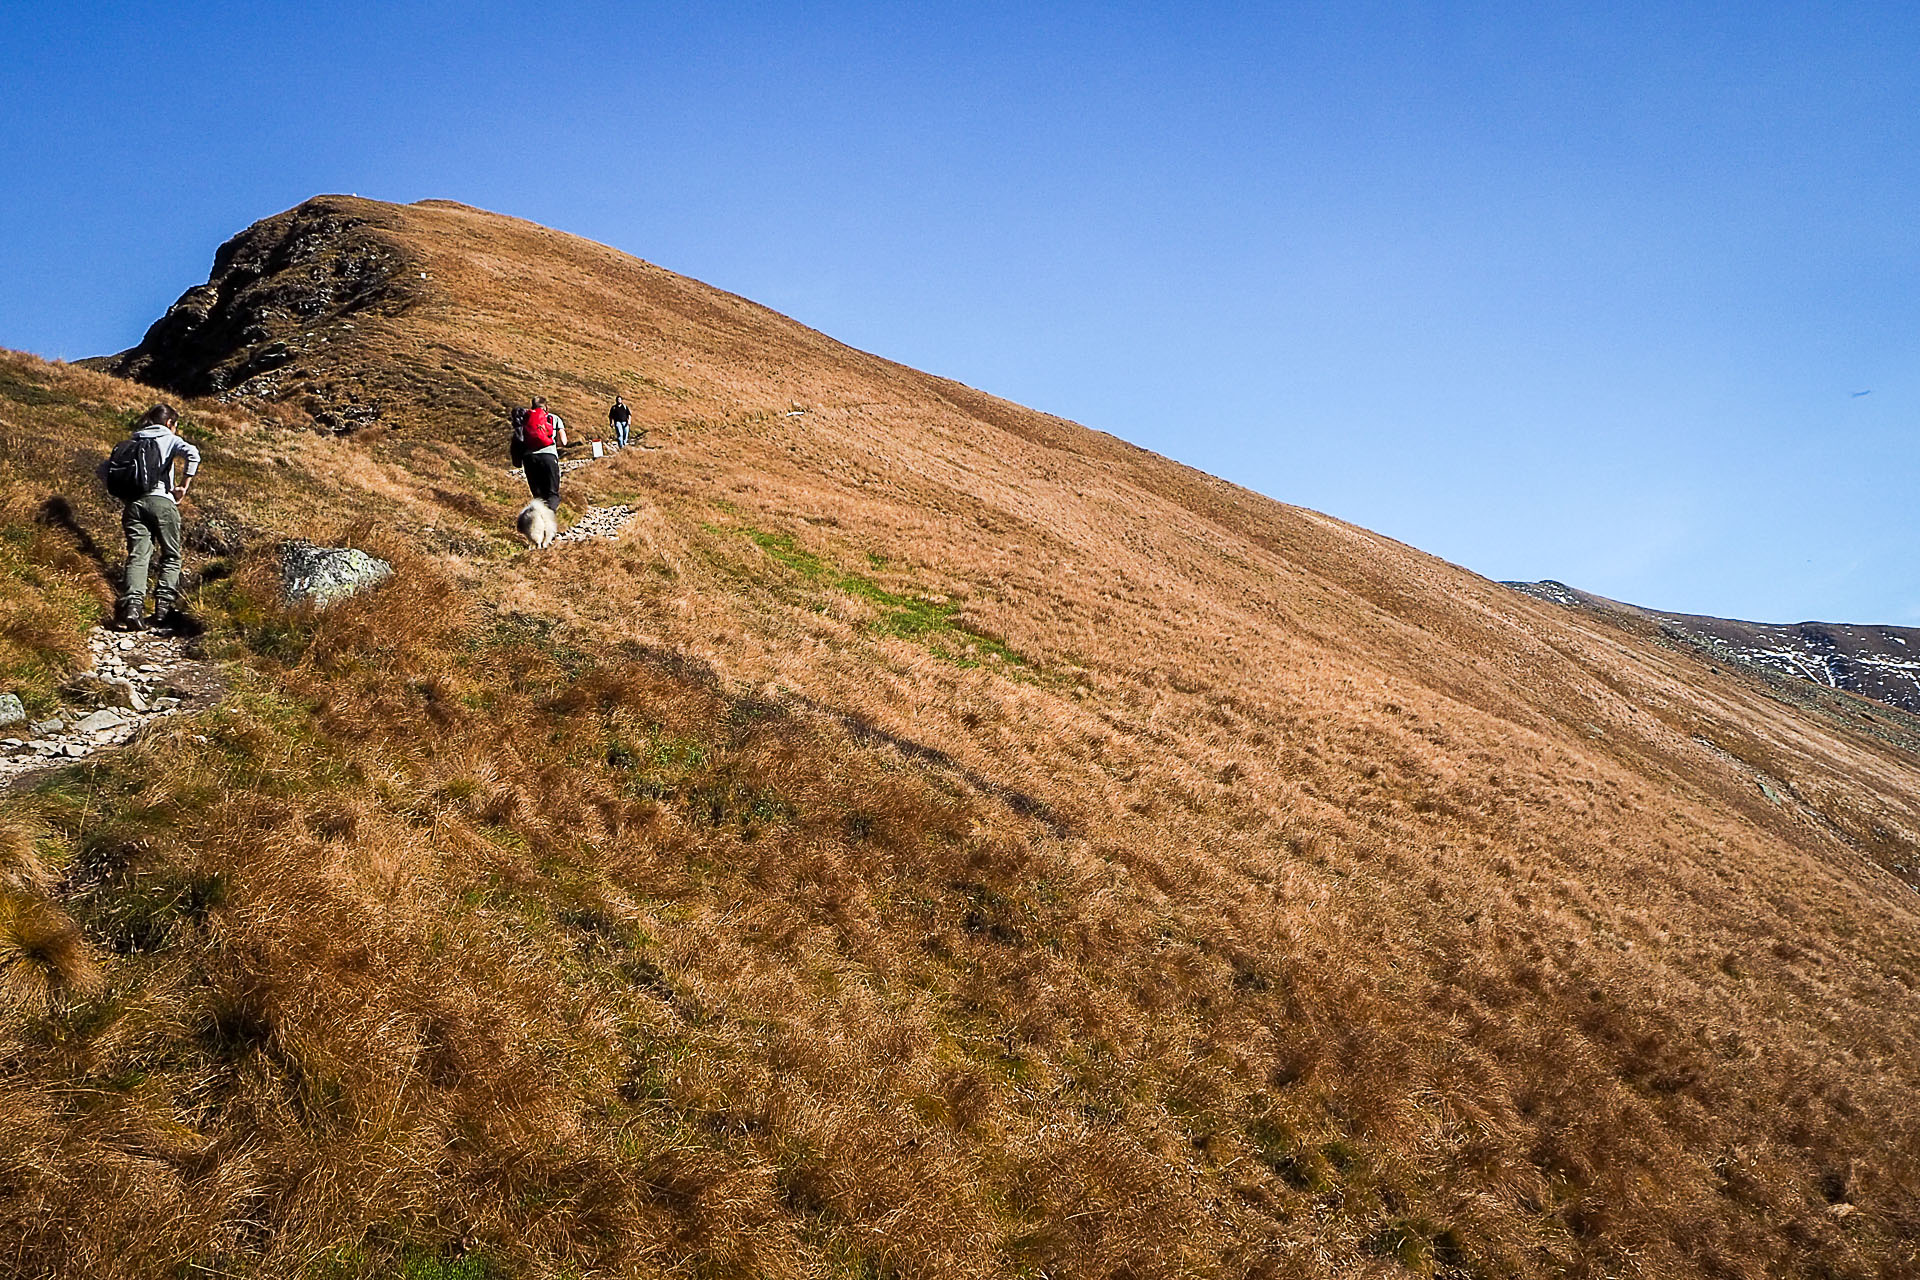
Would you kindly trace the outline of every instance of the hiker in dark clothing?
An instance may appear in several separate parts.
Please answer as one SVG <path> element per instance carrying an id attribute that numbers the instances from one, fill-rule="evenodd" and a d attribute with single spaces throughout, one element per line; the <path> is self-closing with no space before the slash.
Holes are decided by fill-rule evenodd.
<path id="1" fill-rule="evenodd" d="M 125 630 L 142 630 L 147 624 L 143 615 L 152 555 L 157 543 L 160 554 L 154 597 L 153 625 L 168 627 L 180 622 L 175 604 L 183 559 L 179 501 L 185 497 L 200 465 L 200 450 L 173 431 L 178 413 L 167 404 L 155 404 L 134 425 L 129 440 L 122 443 L 101 470 L 112 492 L 123 501 L 122 523 L 126 546 L 125 586 L 116 606 L 116 625 Z M 175 485 L 175 459 L 185 459 L 184 474 Z"/>
<path id="2" fill-rule="evenodd" d="M 621 397 L 617 397 L 609 413 L 609 423 L 614 432 L 617 446 L 623 449 L 628 446 L 631 414 L 629 408 Z"/>
<path id="3" fill-rule="evenodd" d="M 564 425 L 557 417 L 548 412 L 544 398 L 535 397 L 527 415 L 524 432 L 527 449 L 524 460 L 525 474 L 531 496 L 545 503 L 550 509 L 557 510 L 559 504 L 560 482 L 559 447 L 568 444 Z"/>

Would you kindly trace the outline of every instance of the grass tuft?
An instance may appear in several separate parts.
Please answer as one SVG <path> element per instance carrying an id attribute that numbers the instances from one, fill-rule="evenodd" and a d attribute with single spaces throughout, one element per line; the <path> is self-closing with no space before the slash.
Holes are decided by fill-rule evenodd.
<path id="1" fill-rule="evenodd" d="M 102 974 L 76 924 L 51 904 L 12 890 L 0 890 L 0 1002 L 32 1015 L 44 1015 L 61 995 L 85 996 L 97 992 L 104 982 Z"/>

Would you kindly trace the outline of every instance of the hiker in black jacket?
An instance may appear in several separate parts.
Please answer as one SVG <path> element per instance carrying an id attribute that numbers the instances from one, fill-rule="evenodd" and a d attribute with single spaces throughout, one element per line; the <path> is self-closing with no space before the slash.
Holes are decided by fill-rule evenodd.
<path id="1" fill-rule="evenodd" d="M 124 445 L 138 443 L 141 455 L 141 483 L 131 489 L 116 485 L 109 470 L 117 459 L 111 459 L 102 472 L 109 473 L 109 485 L 123 501 L 122 523 L 126 546 L 125 586 L 116 606 L 116 625 L 125 630 L 142 630 L 147 624 L 143 616 L 152 554 L 157 543 L 160 554 L 154 597 L 153 625 L 169 627 L 180 621 L 175 605 L 183 559 L 179 500 L 186 496 L 200 465 L 200 450 L 172 430 L 178 419 L 175 409 L 165 404 L 155 404 L 133 425 L 131 437 L 115 454 L 126 452 Z M 175 459 L 185 459 L 184 474 L 175 485 Z"/>
<path id="2" fill-rule="evenodd" d="M 609 423 L 615 435 L 617 447 L 624 449 L 629 444 L 630 410 L 621 397 L 618 396 L 609 412 Z"/>

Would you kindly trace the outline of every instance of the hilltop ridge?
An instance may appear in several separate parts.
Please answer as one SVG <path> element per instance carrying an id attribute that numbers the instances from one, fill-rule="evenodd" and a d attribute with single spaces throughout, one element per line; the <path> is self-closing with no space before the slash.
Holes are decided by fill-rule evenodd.
<path id="1" fill-rule="evenodd" d="M 1627 627 L 1536 600 L 1335 518 L 1273 501 L 1090 430 L 848 347 L 765 308 L 588 241 L 462 206 L 323 197 L 254 225 L 113 370 L 184 395 L 209 453 L 198 557 L 206 653 L 232 669 L 231 705 L 135 755 L 61 776 L 5 816 L 45 873 L 8 872 L 11 910 L 69 924 L 70 965 L 35 961 L 37 1005 L 5 1024 L 0 1255 L 17 1268 L 144 1276 L 191 1264 L 276 1273 L 468 1266 L 478 1274 L 1057 1276 L 1909 1275 L 1920 1262 L 1920 1066 L 1920 754 L 1867 703 L 1800 700 Z M 9 586 L 0 667 L 35 696 L 78 658 L 64 638 L 101 594 L 114 513 L 70 477 L 148 391 L 123 378 L 11 356 L 0 370 L 0 502 L 28 536 L 5 546 L 11 578 L 66 604 L 39 615 Z M 639 513 L 619 539 L 532 554 L 512 541 L 503 406 L 542 393 L 584 436 L 619 392 L 648 444 L 568 475 L 562 517 L 618 502 Z M 318 616 L 272 599 L 275 545 L 297 535 L 391 557 L 390 584 Z"/>
<path id="2" fill-rule="evenodd" d="M 1552 580 L 1534 583 L 1510 582 L 1502 584 L 1541 599 L 1611 617 L 1651 620 L 1668 637 L 1689 644 L 1713 660 L 1731 662 L 1764 675 L 1788 677 L 1858 694 L 1910 713 L 1920 713 L 1920 628 L 1816 622 L 1774 624 L 1650 610 L 1587 593 Z"/>

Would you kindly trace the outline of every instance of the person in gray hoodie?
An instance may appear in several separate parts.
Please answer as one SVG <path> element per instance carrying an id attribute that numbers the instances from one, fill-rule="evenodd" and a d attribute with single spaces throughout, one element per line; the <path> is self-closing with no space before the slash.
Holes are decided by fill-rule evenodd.
<path id="1" fill-rule="evenodd" d="M 126 544 L 125 585 L 116 607 L 116 624 L 126 630 L 142 630 L 147 624 L 143 616 L 151 558 L 157 543 L 160 555 L 154 592 L 153 625 L 167 627 L 179 622 L 175 604 L 183 559 L 180 509 L 177 503 L 186 496 L 200 465 L 200 450 L 173 431 L 179 416 L 171 406 L 157 403 L 134 424 L 132 432 L 136 438 L 155 441 L 159 447 L 160 466 L 157 479 L 148 493 L 123 503 L 122 523 Z M 175 460 L 184 459 L 184 473 L 175 484 Z"/>

